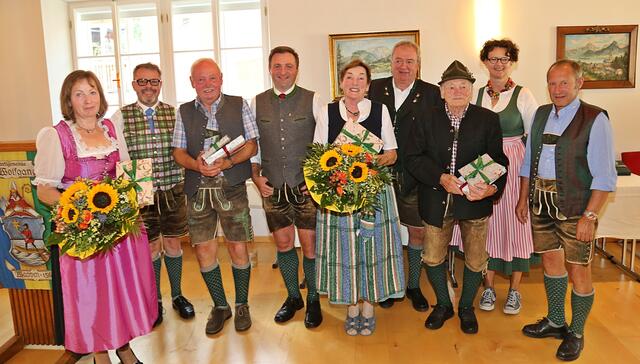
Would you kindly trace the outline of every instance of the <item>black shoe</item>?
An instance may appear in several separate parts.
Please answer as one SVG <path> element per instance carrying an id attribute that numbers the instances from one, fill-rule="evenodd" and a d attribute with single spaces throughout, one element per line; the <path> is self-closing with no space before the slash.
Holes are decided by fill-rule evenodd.
<path id="1" fill-rule="evenodd" d="M 394 300 L 393 298 L 389 298 L 383 301 L 378 302 L 379 306 L 382 308 L 389 308 L 393 306 L 394 304 Z"/>
<path id="2" fill-rule="evenodd" d="M 173 299 L 173 303 L 172 305 L 174 310 L 178 311 L 179 315 L 184 319 L 189 319 L 195 317 L 195 312 L 193 306 L 184 296 L 180 295 Z"/>
<path id="3" fill-rule="evenodd" d="M 300 297 L 296 298 L 288 297 L 287 298 L 281 307 L 276 314 L 274 320 L 279 323 L 283 323 L 289 321 L 294 316 L 296 311 L 302 309 L 304 306 L 304 300 Z"/>
<path id="4" fill-rule="evenodd" d="M 580 338 L 576 336 L 576 334 L 572 332 L 568 332 L 565 336 L 562 342 L 558 348 L 556 353 L 556 357 L 561 360 L 566 361 L 571 361 L 575 360 L 579 357 L 581 352 L 584 347 L 584 336 L 580 337 Z"/>
<path id="5" fill-rule="evenodd" d="M 475 315 L 474 311 L 474 307 L 467 307 L 465 308 L 459 308 L 458 315 L 460 319 L 460 327 L 463 332 L 467 334 L 476 334 L 478 331 L 478 322 Z"/>
<path id="6" fill-rule="evenodd" d="M 534 324 L 525 325 L 522 330 L 523 334 L 529 337 L 536 338 L 540 338 L 553 337 L 558 339 L 562 339 L 567 333 L 567 328 L 566 323 L 560 327 L 555 327 L 551 326 L 551 322 L 545 317 Z"/>
<path id="7" fill-rule="evenodd" d="M 158 302 L 158 315 L 152 326 L 154 328 L 161 324 L 163 320 L 163 309 L 162 302 Z"/>
<path id="8" fill-rule="evenodd" d="M 317 327 L 321 324 L 323 319 L 319 300 L 311 302 L 307 301 L 307 305 L 304 322 L 306 328 L 313 328 Z"/>
<path id="9" fill-rule="evenodd" d="M 406 296 L 411 300 L 413 308 L 417 311 L 422 312 L 428 311 L 429 305 L 427 300 L 422 293 L 419 287 L 417 288 L 407 288 L 406 292 Z"/>
<path id="10" fill-rule="evenodd" d="M 454 314 L 453 308 L 450 306 L 444 306 L 436 304 L 432 312 L 428 317 L 425 322 L 425 326 L 429 329 L 435 330 L 441 328 L 446 320 L 450 319 Z"/>

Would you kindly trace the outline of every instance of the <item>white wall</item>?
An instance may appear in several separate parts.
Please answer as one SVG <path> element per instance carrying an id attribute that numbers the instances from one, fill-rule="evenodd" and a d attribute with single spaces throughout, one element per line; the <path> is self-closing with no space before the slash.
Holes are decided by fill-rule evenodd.
<path id="1" fill-rule="evenodd" d="M 269 23 L 271 46 L 286 44 L 296 49 L 300 53 L 301 61 L 299 81 L 301 85 L 317 91 L 328 100 L 330 96 L 328 34 L 419 29 L 421 38 L 422 78 L 433 83 L 438 81 L 443 70 L 456 58 L 468 66 L 478 79 L 476 85 L 481 86 L 486 82 L 488 75 L 479 59 L 475 43 L 475 23 L 474 0 L 433 1 L 415 0 L 389 1 L 381 0 L 359 1 L 330 0 L 316 1 L 282 0 L 269 0 Z M 501 0 L 502 11 L 500 36 L 510 37 L 521 47 L 520 61 L 513 75 L 514 80 L 530 88 L 540 103 L 549 103 L 545 81 L 546 69 L 555 60 L 556 26 L 571 25 L 640 24 L 640 0 L 620 0 L 604 2 L 599 0 L 539 0 L 534 2 L 521 0 Z M 636 77 L 637 88 L 626 89 L 583 90 L 581 96 L 584 100 L 609 110 L 612 121 L 617 152 L 629 150 L 640 150 L 640 123 L 635 106 L 640 100 L 640 78 Z"/>
<path id="2" fill-rule="evenodd" d="M 40 0 L 41 4 L 43 29 L 49 92 L 50 96 L 50 105 L 52 120 L 54 123 L 62 119 L 59 97 L 60 89 L 65 77 L 73 68 L 68 17 L 68 12 L 67 3 L 62 0 Z"/>
<path id="3" fill-rule="evenodd" d="M 427 1 L 423 0 L 383 0 L 355 1 L 333 0 L 314 1 L 304 0 L 268 0 L 269 30 L 271 46 L 285 44 L 296 48 L 301 55 L 300 84 L 317 91 L 328 100 L 330 96 L 328 33 L 342 33 L 420 29 L 422 51 L 422 78 L 431 82 L 438 81 L 442 72 L 454 58 L 462 61 L 476 74 L 478 86 L 486 82 L 487 74 L 478 58 L 475 42 L 475 25 L 474 0 Z M 0 0 L 0 79 L 4 80 L 0 92 L 0 111 L 2 127 L 0 141 L 34 139 L 38 129 L 58 119 L 57 97 L 62 80 L 71 69 L 68 23 L 64 0 Z M 640 0 L 619 0 L 604 2 L 597 0 L 541 0 L 532 2 L 523 0 L 495 0 L 502 5 L 501 33 L 496 36 L 508 36 L 518 43 L 521 49 L 520 61 L 513 75 L 515 81 L 532 89 L 539 102 L 548 102 L 545 84 L 545 70 L 555 59 L 555 27 L 559 25 L 640 24 Z M 632 89 L 583 90 L 581 97 L 587 101 L 607 109 L 612 119 L 617 151 L 640 150 L 640 124 L 637 120 L 635 104 L 640 100 L 640 78 L 637 87 Z"/>
<path id="4" fill-rule="evenodd" d="M 0 87 L 0 108 L 1 122 L 0 141 L 33 140 L 38 130 L 42 127 L 51 124 L 50 98 L 48 88 L 48 81 L 40 6 L 40 0 L 24 0 L 18 1 L 0 0 L 0 79 L 2 83 Z"/>

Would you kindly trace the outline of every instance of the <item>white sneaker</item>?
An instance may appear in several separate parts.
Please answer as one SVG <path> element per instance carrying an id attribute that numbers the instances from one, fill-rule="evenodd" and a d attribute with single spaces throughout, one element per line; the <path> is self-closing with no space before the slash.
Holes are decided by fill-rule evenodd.
<path id="1" fill-rule="evenodd" d="M 514 315 L 519 313 L 521 308 L 521 296 L 519 292 L 513 289 L 509 289 L 507 299 L 504 306 L 503 311 L 506 314 Z"/>
<path id="2" fill-rule="evenodd" d="M 492 311 L 495 307 L 496 296 L 495 291 L 493 288 L 489 287 L 484 290 L 481 296 L 479 303 L 479 307 L 481 310 L 488 311 Z"/>

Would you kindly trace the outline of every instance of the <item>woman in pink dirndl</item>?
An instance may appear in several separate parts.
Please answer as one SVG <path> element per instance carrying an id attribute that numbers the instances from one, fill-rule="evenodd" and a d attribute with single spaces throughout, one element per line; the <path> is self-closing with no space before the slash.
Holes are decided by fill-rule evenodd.
<path id="1" fill-rule="evenodd" d="M 116 354 L 123 363 L 140 363 L 128 344 L 131 339 L 149 333 L 158 314 L 155 282 L 146 233 L 141 223 L 141 233 L 136 236 L 128 234 L 110 251 L 81 260 L 64 254 L 59 258 L 64 312 L 65 348 L 75 353 L 95 353 L 95 363 L 109 363 L 108 350 L 116 349 Z M 116 161 L 129 159 L 121 131 L 117 131 L 109 120 L 101 118 L 106 113 L 107 105 L 100 83 L 92 72 L 78 70 L 68 75 L 64 81 L 60 96 L 62 112 L 65 119 L 53 127 L 46 127 L 38 133 L 36 144 L 35 170 L 38 199 L 50 206 L 59 200 L 61 192 L 73 183 L 77 177 L 100 180 L 107 176 L 115 177 Z"/>

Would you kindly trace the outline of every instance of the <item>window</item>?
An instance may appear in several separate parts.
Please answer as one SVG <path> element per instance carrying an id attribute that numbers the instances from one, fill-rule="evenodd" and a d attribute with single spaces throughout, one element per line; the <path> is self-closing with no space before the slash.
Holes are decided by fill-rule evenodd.
<path id="1" fill-rule="evenodd" d="M 197 58 L 210 57 L 217 61 L 224 75 L 223 92 L 249 98 L 262 91 L 269 82 L 268 72 L 264 67 L 266 36 L 266 21 L 261 0 L 118 0 L 109 1 L 74 2 L 69 5 L 73 26 L 74 60 L 76 68 L 93 70 L 102 83 L 109 105 L 108 116 L 121 106 L 134 102 L 137 98 L 131 86 L 133 68 L 139 63 L 150 62 L 160 65 L 163 81 L 162 100 L 175 105 L 191 100 L 196 95 L 189 81 L 190 66 Z"/>

